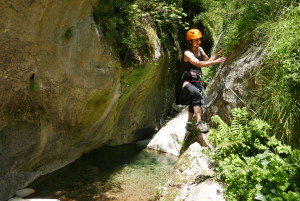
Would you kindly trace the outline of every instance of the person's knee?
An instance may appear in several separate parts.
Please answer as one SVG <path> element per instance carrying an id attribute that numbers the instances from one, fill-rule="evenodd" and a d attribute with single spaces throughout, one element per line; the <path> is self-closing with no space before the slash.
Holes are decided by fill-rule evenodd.
<path id="1" fill-rule="evenodd" d="M 188 112 L 193 113 L 194 113 L 194 110 L 192 106 L 190 106 L 188 110 Z"/>
<path id="2" fill-rule="evenodd" d="M 198 109 L 199 108 L 201 108 L 201 103 L 199 102 L 200 103 L 195 103 L 193 107 L 193 109 L 194 111 Z"/>

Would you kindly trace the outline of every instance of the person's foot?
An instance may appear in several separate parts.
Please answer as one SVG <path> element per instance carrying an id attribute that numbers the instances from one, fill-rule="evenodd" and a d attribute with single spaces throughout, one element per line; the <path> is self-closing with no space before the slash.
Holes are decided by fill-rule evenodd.
<path id="1" fill-rule="evenodd" d="M 205 133 L 209 131 L 209 126 L 204 122 L 201 121 L 197 123 L 197 127 L 198 129 L 201 133 Z"/>
<path id="2" fill-rule="evenodd" d="M 187 131 L 191 132 L 193 130 L 193 126 L 192 122 L 187 122 L 186 125 L 186 127 L 185 127 Z"/>

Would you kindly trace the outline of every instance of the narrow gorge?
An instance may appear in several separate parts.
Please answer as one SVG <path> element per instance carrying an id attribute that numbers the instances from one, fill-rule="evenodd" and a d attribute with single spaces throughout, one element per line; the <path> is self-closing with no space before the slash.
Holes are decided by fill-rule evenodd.
<path id="1" fill-rule="evenodd" d="M 299 148 L 299 85 L 299 35 L 300 4 L 294 0 L 274 0 L 264 3 L 252 0 L 247 0 L 244 4 L 236 1 L 198 0 L 163 1 L 157 0 L 146 1 L 140 0 L 2 0 L 0 4 L 0 190 L 0 201 L 5 201 L 14 196 L 16 191 L 31 185 L 39 185 L 32 182 L 59 169 L 64 174 L 74 167 L 74 172 L 81 172 L 81 165 L 90 171 L 81 178 L 89 178 L 89 173 L 98 174 L 110 153 L 126 158 L 126 152 L 137 157 L 137 162 L 131 158 L 126 160 L 134 163 L 128 164 L 120 159 L 120 164 L 106 168 L 134 171 L 137 166 L 147 165 L 147 171 L 156 170 L 157 174 L 152 172 L 152 179 L 171 169 L 169 180 L 156 186 L 161 200 L 190 200 L 203 196 L 197 193 L 200 183 L 191 183 L 190 179 L 198 180 L 196 162 L 207 164 L 206 157 L 192 160 L 202 148 L 195 142 L 178 160 L 187 135 L 184 127 L 187 120 L 185 107 L 187 100 L 182 88 L 183 52 L 186 48 L 185 33 L 188 28 L 199 28 L 203 34 L 203 48 L 209 56 L 223 47 L 227 61 L 204 69 L 205 101 L 204 118 L 213 129 L 216 125 L 210 119 L 216 114 L 229 125 L 232 119 L 232 109 L 245 107 L 253 118 L 261 118 L 269 123 L 271 128 L 270 134 L 285 143 Z M 175 155 L 177 157 L 143 150 L 155 133 L 163 137 L 149 143 L 147 147 Z M 184 173 L 189 177 L 189 172 L 195 172 L 193 176 L 182 181 L 177 181 Z M 178 117 L 173 123 L 174 130 L 165 127 L 174 117 Z M 223 190 L 217 185 L 210 183 L 217 193 Z M 189 161 L 193 169 L 188 169 L 184 161 Z M 214 200 L 223 200 L 222 196 L 217 195 Z M 100 163 L 101 168 L 94 168 Z M 73 182 L 73 187 L 80 186 Z"/>
<path id="2" fill-rule="evenodd" d="M 161 122 L 165 117 L 172 103 L 174 95 L 170 81 L 173 73 L 171 61 L 160 51 L 153 55 L 153 59 L 142 68 L 134 69 L 121 69 L 120 59 L 111 44 L 105 38 L 101 30 L 97 28 L 93 19 L 92 10 L 97 1 L 58 1 L 48 0 L 46 1 L 4 1 L 0 2 L 1 14 L 0 28 L 1 32 L 0 52 L 1 76 L 1 96 L 0 145 L 1 163 L 0 200 L 4 200 L 13 195 L 15 191 L 27 185 L 38 177 L 62 167 L 78 158 L 83 154 L 103 145 L 113 145 L 129 143 L 141 138 L 161 127 Z M 159 50 L 156 33 L 149 31 L 149 39 L 153 45 L 153 49 Z"/>

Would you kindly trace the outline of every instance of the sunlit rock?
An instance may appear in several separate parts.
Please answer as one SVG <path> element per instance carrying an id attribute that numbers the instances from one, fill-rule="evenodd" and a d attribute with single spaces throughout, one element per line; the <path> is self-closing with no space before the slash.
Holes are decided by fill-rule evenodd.
<path id="1" fill-rule="evenodd" d="M 257 93 L 255 91 L 257 88 L 260 81 L 258 80 L 256 75 L 258 68 L 261 64 L 264 57 L 265 53 L 263 46 L 252 46 L 240 55 L 235 55 L 229 59 L 217 69 L 214 77 L 209 84 L 206 91 L 207 96 L 206 99 L 207 104 L 211 103 L 217 95 L 219 88 L 223 86 L 223 90 L 219 95 L 214 105 L 210 108 L 206 110 L 203 117 L 209 121 L 212 116 L 217 114 L 226 122 L 230 122 L 231 112 L 232 109 L 238 107 L 246 107 L 252 114 L 260 107 L 257 105 L 262 97 L 257 97 Z"/>
<path id="2" fill-rule="evenodd" d="M 166 200 L 172 200 L 177 201 L 181 200 L 190 201 L 224 201 L 222 194 L 223 190 L 220 184 L 213 180 L 213 175 L 214 173 L 209 164 L 210 164 L 209 159 L 201 152 L 207 149 L 202 147 L 196 142 L 190 146 L 186 152 L 184 152 L 180 158 L 171 170 L 169 178 L 165 185 L 160 198 L 161 201 Z"/>
<path id="3" fill-rule="evenodd" d="M 58 199 L 26 199 L 23 201 L 61 201 Z M 68 201 L 69 201 L 69 200 L 68 199 Z M 71 201 L 71 200 L 70 199 L 70 201 Z"/>
<path id="4" fill-rule="evenodd" d="M 185 126 L 187 121 L 188 113 L 187 109 L 185 109 L 174 118 L 170 121 L 166 123 L 166 125 L 159 130 L 152 139 L 147 146 L 148 148 L 168 153 L 172 154 L 176 156 L 179 156 L 182 145 L 185 135 L 186 131 Z"/>
<path id="5" fill-rule="evenodd" d="M 16 191 L 16 196 L 21 197 L 26 197 L 36 192 L 35 191 L 35 190 L 31 188 L 26 188 Z"/>
<path id="6" fill-rule="evenodd" d="M 14 197 L 12 198 L 11 198 L 7 201 L 25 201 L 23 198 L 19 197 Z"/>

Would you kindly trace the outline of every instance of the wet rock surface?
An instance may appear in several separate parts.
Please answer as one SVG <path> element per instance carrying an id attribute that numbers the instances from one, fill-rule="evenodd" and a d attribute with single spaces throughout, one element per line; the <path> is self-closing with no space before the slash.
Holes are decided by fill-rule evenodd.
<path id="1" fill-rule="evenodd" d="M 129 143 L 139 139 L 145 129 L 152 131 L 159 129 L 161 120 L 166 115 L 172 95 L 169 72 L 175 72 L 164 66 L 169 64 L 167 59 L 163 59 L 158 47 L 158 38 L 154 30 L 149 29 L 150 39 L 155 41 L 153 48 L 157 49 L 152 61 L 136 73 L 129 74 L 137 82 L 121 85 L 121 63 L 117 53 L 102 32 L 101 28 L 98 29 L 93 19 L 92 9 L 97 0 L 76 0 L 70 1 L 48 0 L 38 1 L 1 1 L 0 6 L 0 67 L 0 97 L 1 101 L 0 114 L 0 201 L 5 200 L 12 196 L 17 189 L 22 189 L 39 176 L 61 168 L 78 158 L 83 154 L 106 144 L 112 145 Z M 168 92 L 161 90 L 164 87 Z"/>
<path id="2" fill-rule="evenodd" d="M 159 200 L 164 201 L 177 201 L 181 200 L 190 201 L 226 201 L 222 196 L 223 189 L 221 184 L 214 180 L 213 175 L 214 173 L 210 166 L 209 160 L 202 152 L 205 148 L 201 147 L 199 143 L 195 142 L 184 152 L 170 172 L 168 181 L 166 182 L 162 191 L 161 196 Z"/>

